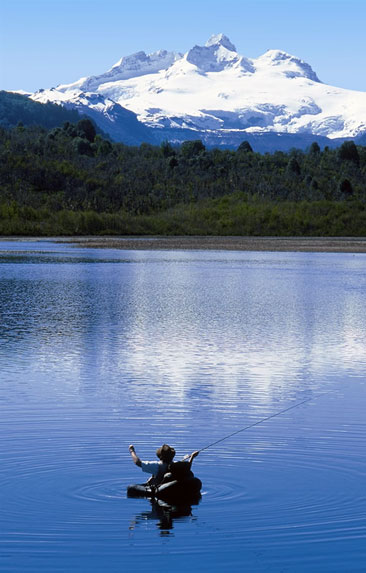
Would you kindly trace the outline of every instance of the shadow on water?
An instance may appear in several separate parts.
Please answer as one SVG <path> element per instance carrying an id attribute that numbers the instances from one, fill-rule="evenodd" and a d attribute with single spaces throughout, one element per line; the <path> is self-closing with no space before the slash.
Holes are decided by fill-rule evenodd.
<path id="1" fill-rule="evenodd" d="M 163 536 L 171 535 L 172 531 L 174 528 L 174 521 L 178 519 L 187 519 L 196 520 L 192 513 L 192 503 L 184 503 L 177 505 L 171 505 L 161 500 L 155 499 L 148 499 L 151 506 L 150 510 L 139 513 L 131 520 L 129 528 L 131 531 L 135 530 L 138 526 L 151 520 L 153 521 L 157 521 L 157 527 L 160 531 L 160 535 Z M 194 505 L 198 505 L 201 499 L 196 499 Z"/>

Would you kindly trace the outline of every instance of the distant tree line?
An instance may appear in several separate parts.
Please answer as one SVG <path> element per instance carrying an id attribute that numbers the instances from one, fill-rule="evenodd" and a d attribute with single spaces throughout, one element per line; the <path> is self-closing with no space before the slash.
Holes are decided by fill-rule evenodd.
<path id="1" fill-rule="evenodd" d="M 236 150 L 206 149 L 201 141 L 187 141 L 178 148 L 167 142 L 157 146 L 146 144 L 134 147 L 112 142 L 98 134 L 93 123 L 85 118 L 74 123 L 69 121 L 50 130 L 35 126 L 18 125 L 11 129 L 0 128 L 0 234 L 96 234 L 100 233 L 133 234 L 177 234 L 366 235 L 366 147 L 358 146 L 352 141 L 345 142 L 337 149 L 322 149 L 314 142 L 306 152 L 294 149 L 288 152 L 255 153 L 245 140 Z"/>

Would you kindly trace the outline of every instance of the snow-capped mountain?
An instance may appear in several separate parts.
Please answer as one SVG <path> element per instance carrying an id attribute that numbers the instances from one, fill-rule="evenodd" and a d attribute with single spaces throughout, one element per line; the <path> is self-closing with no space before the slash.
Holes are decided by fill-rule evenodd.
<path id="1" fill-rule="evenodd" d="M 270 50 L 255 60 L 238 54 L 236 48 L 224 34 L 211 37 L 205 46 L 195 46 L 185 54 L 161 51 L 148 55 L 141 52 L 122 58 L 106 73 L 81 79 L 75 83 L 37 92 L 30 97 L 40 102 L 51 101 L 72 107 L 92 110 L 95 121 L 116 139 L 123 140 L 120 134 L 121 107 L 136 114 L 138 120 L 153 130 L 155 140 L 181 141 L 200 138 L 211 144 L 237 144 L 252 135 L 275 134 L 321 138 L 354 138 L 366 133 L 366 93 L 337 88 L 322 83 L 309 64 L 283 51 Z"/>
<path id="2" fill-rule="evenodd" d="M 138 145 L 142 142 L 156 143 L 152 130 L 145 126 L 142 122 L 138 121 L 136 114 L 121 106 L 110 99 L 98 93 L 92 92 L 84 92 L 77 89 L 61 92 L 54 87 L 49 90 L 41 90 L 30 96 L 34 100 L 43 103 L 48 101 L 62 105 L 68 109 L 76 109 L 80 114 L 89 116 L 105 133 L 110 134 L 114 140 L 123 142 L 129 145 Z"/>

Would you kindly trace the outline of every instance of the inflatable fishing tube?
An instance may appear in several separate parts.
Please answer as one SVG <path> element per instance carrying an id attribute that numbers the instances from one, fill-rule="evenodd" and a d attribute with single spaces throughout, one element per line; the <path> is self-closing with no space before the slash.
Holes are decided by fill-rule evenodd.
<path id="1" fill-rule="evenodd" d="M 202 485 L 202 481 L 195 477 L 190 478 L 182 481 L 175 480 L 164 483 L 157 487 L 153 488 L 144 484 L 135 484 L 127 487 L 127 497 L 140 497 L 155 498 L 170 503 L 194 502 L 200 499 L 201 495 L 200 493 Z"/>

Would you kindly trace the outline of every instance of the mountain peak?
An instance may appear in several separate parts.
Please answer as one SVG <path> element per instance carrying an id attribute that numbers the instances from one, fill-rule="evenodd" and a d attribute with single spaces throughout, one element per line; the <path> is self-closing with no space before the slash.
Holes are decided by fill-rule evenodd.
<path id="1" fill-rule="evenodd" d="M 228 37 L 218 33 L 201 45 L 196 45 L 184 54 L 162 50 L 150 54 L 143 51 L 121 58 L 111 69 L 100 75 L 83 78 L 72 84 L 59 86 L 57 90 L 47 90 L 31 97 L 40 101 L 53 101 L 92 115 L 103 130 L 121 138 L 123 120 L 122 107 L 137 115 L 138 119 L 147 126 L 154 128 L 157 140 L 169 139 L 176 142 L 199 137 L 219 145 L 241 141 L 250 133 L 310 134 L 335 138 L 352 138 L 366 132 L 365 112 L 366 106 L 366 94 L 330 87 L 320 82 L 310 65 L 301 59 L 282 50 L 269 50 L 258 58 L 248 59 L 238 53 Z"/>
<path id="2" fill-rule="evenodd" d="M 231 51 L 235 52 L 237 51 L 235 45 L 231 43 L 230 39 L 225 35 L 221 33 L 220 34 L 212 35 L 206 43 L 205 45 L 206 47 L 217 46 L 222 46 L 228 50 Z"/>
<path id="3" fill-rule="evenodd" d="M 122 57 L 110 70 L 97 76 L 91 76 L 80 80 L 72 84 L 58 87 L 67 89 L 74 87 L 87 92 L 97 91 L 102 84 L 121 81 L 150 74 L 158 73 L 159 71 L 168 69 L 175 61 L 183 57 L 181 53 L 170 52 L 163 50 L 158 51 L 147 55 L 144 51 L 140 51 L 127 56 Z"/>
<path id="4" fill-rule="evenodd" d="M 228 67 L 237 64 L 243 59 L 238 54 L 235 47 L 230 41 L 228 37 L 223 34 L 219 34 L 211 36 L 211 37 L 204 46 L 194 46 L 186 55 L 186 60 L 197 67 L 202 72 L 218 72 Z"/>
<path id="5" fill-rule="evenodd" d="M 284 51 L 276 49 L 269 49 L 261 56 L 256 60 L 257 64 L 265 64 L 279 69 L 279 70 L 283 69 L 283 73 L 289 78 L 302 77 L 309 79 L 315 82 L 321 83 L 315 72 L 309 64 L 302 60 Z"/>

